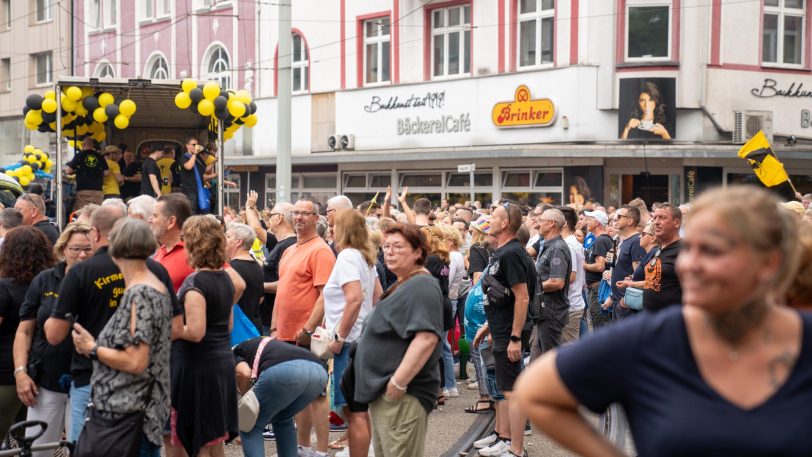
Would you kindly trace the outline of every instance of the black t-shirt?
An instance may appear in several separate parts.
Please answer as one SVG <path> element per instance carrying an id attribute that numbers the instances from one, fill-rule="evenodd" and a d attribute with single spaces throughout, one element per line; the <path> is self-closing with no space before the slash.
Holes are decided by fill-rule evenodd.
<path id="1" fill-rule="evenodd" d="M 489 264 L 484 273 L 493 276 L 502 286 L 510 287 L 522 283 L 527 284 L 529 300 L 535 295 L 536 275 L 534 263 L 521 244 L 515 238 L 493 252 Z M 486 299 L 485 304 L 485 310 L 490 329 L 494 342 L 494 350 L 506 350 L 512 332 L 514 313 L 514 306 L 490 306 Z"/>
<path id="2" fill-rule="evenodd" d="M 67 393 L 66 385 L 60 382 L 60 378 L 70 375 L 71 360 L 74 349 L 72 338 L 68 337 L 59 345 L 53 346 L 47 342 L 44 332 L 44 323 L 50 316 L 57 302 L 60 285 L 65 275 L 65 262 L 40 273 L 32 281 L 20 310 L 20 321 L 36 319 L 36 330 L 29 353 L 29 363 L 37 363 L 36 376 L 32 378 L 38 385 L 52 391 Z"/>
<path id="3" fill-rule="evenodd" d="M 645 286 L 643 296 L 643 305 L 645 310 L 652 311 L 657 311 L 671 305 L 682 304 L 682 291 L 676 272 L 675 264 L 681 247 L 681 239 L 663 248 L 655 248 L 655 256 L 645 265 Z"/>
<path id="4" fill-rule="evenodd" d="M 15 385 L 15 380 L 13 376 L 13 364 L 12 349 L 17 327 L 19 322 L 19 311 L 29 284 L 25 283 L 20 284 L 9 278 L 0 278 L 0 317 L 2 317 L 2 323 L 0 323 L 0 385 Z"/>
<path id="5" fill-rule="evenodd" d="M 490 248 L 477 245 L 471 245 L 469 252 L 469 264 L 468 273 L 469 277 L 473 278 L 473 274 L 477 272 L 483 272 L 487 266 L 490 256 L 492 252 Z"/>
<path id="6" fill-rule="evenodd" d="M 140 183 L 126 181 L 120 185 L 120 191 L 123 199 L 126 199 L 138 196 L 140 192 Z M 141 165 L 139 161 L 135 161 L 125 166 L 123 161 L 121 164 L 122 176 L 127 177 L 133 177 L 141 173 Z"/>
<path id="7" fill-rule="evenodd" d="M 58 230 L 50 221 L 46 220 L 42 220 L 32 225 L 39 230 L 44 233 L 53 246 L 58 239 L 60 234 Z"/>
<path id="8" fill-rule="evenodd" d="M 246 286 L 238 302 L 238 304 L 245 315 L 253 322 L 260 334 L 262 334 L 262 326 L 259 311 L 260 301 L 264 295 L 263 272 L 263 268 L 255 261 L 234 259 L 229 262 L 231 266 L 241 277 L 245 281 Z"/>
<path id="9" fill-rule="evenodd" d="M 263 267 L 264 282 L 275 282 L 279 280 L 279 263 L 285 250 L 296 243 L 296 237 L 292 236 L 278 241 L 270 252 Z M 275 301 L 275 294 L 267 293 L 264 301 L 260 307 L 260 314 L 263 326 L 271 326 L 273 308 Z"/>
<path id="10" fill-rule="evenodd" d="M 612 249 L 614 244 L 612 238 L 605 234 L 601 234 L 589 248 L 585 250 L 585 264 L 592 264 L 596 263 L 596 257 L 606 257 L 608 252 Z M 585 271 L 585 279 L 587 284 L 591 284 L 600 281 L 602 277 L 602 272 L 595 272 Z"/>
<path id="11" fill-rule="evenodd" d="M 202 181 L 206 167 L 205 163 L 198 154 L 195 158 L 195 167 L 188 171 L 183 165 L 190 158 L 190 154 L 186 153 L 183 157 L 181 167 L 181 173 L 180 180 L 182 192 L 189 195 L 197 195 L 197 180 L 195 174 L 195 169 L 196 167 Z"/>
<path id="12" fill-rule="evenodd" d="M 170 167 L 171 176 L 172 182 L 172 188 L 179 188 L 181 181 L 181 175 L 182 165 L 179 160 L 175 160 Z"/>
<path id="13" fill-rule="evenodd" d="M 96 338 L 116 309 L 125 289 L 123 276 L 108 253 L 106 247 L 102 247 L 90 258 L 77 264 L 69 270 L 62 282 L 56 306 L 52 312 L 50 317 L 78 322 Z M 74 383 L 79 387 L 89 384 L 92 367 L 90 359 L 74 351 L 71 369 Z M 174 290 L 171 280 L 165 268 L 157 262 L 147 258 L 147 265 L 150 271 L 158 277 L 170 292 Z M 173 309 L 173 315 L 181 314 L 180 303 L 175 295 L 170 293 Z"/>
<path id="14" fill-rule="evenodd" d="M 812 435 L 808 431 L 808 424 L 812 423 L 812 339 L 812 315 L 802 314 L 803 338 L 797 361 L 785 383 L 765 402 L 751 409 L 743 410 L 724 399 L 701 375 L 689 339 L 681 307 L 672 307 L 658 313 L 642 313 L 590 334 L 576 344 L 562 346 L 556 358 L 556 364 L 561 380 L 577 401 L 596 413 L 604 412 L 611 403 L 620 403 L 626 413 L 637 453 L 641 456 L 808 456 L 812 447 Z"/>
<path id="15" fill-rule="evenodd" d="M 76 153 L 71 161 L 67 165 L 75 171 L 76 175 L 76 191 L 88 190 L 101 191 L 103 182 L 104 172 L 109 169 L 106 160 L 97 152 L 93 150 L 86 151 L 81 151 Z"/>
<path id="16" fill-rule="evenodd" d="M 572 261 L 569 247 L 560 235 L 559 235 L 549 240 L 544 240 L 543 249 L 539 255 L 537 273 L 539 286 L 537 292 L 542 295 L 542 303 L 556 315 L 569 312 L 569 302 L 568 293 L 572 268 Z M 550 279 L 564 279 L 564 285 L 562 289 L 554 291 L 542 291 L 541 283 Z"/>
<path id="17" fill-rule="evenodd" d="M 278 364 L 294 360 L 306 360 L 321 364 L 320 360 L 313 354 L 310 350 L 277 340 L 273 340 L 266 343 L 259 360 L 258 374 L 265 370 Z M 235 364 L 245 361 L 249 366 L 253 367 L 255 356 L 262 338 L 256 337 L 245 341 L 237 345 L 233 349 Z"/>
<path id="18" fill-rule="evenodd" d="M 141 187 L 141 194 L 155 197 L 159 196 L 154 192 L 149 176 L 154 175 L 158 183 L 159 189 L 161 184 L 161 173 L 156 161 L 150 157 L 146 157 L 143 161 L 141 170 L 142 174 Z"/>
<path id="19" fill-rule="evenodd" d="M 634 274 L 634 267 L 633 262 L 641 262 L 647 253 L 640 245 L 640 234 L 636 233 L 630 237 L 620 242 L 612 271 L 611 283 L 613 300 L 616 304 L 624 295 L 624 290 L 617 288 L 616 283 Z"/>
<path id="20" fill-rule="evenodd" d="M 425 260 L 424 266 L 432 275 L 436 279 L 437 279 L 444 299 L 448 298 L 449 280 L 449 264 L 442 261 L 437 255 L 428 255 Z"/>

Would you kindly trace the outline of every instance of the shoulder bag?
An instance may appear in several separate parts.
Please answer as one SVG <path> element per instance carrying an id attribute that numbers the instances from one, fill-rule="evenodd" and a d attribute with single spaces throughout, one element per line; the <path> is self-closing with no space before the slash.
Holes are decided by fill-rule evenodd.
<path id="1" fill-rule="evenodd" d="M 238 399 L 238 424 L 240 431 L 247 433 L 255 427 L 260 408 L 259 402 L 253 389 L 253 385 L 258 377 L 258 372 L 261 355 L 270 338 L 263 338 L 260 342 L 253 362 L 251 376 L 251 388 L 243 395 Z"/>
<path id="2" fill-rule="evenodd" d="M 627 287 L 624 297 L 624 303 L 627 308 L 634 310 L 639 311 L 643 309 L 643 290 L 639 288 Z"/>

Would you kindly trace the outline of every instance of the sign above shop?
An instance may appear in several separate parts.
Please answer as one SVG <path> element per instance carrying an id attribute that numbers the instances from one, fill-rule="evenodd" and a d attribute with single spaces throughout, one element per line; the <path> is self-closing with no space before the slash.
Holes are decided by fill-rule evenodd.
<path id="1" fill-rule="evenodd" d="M 503 102 L 495 104 L 492 110 L 492 118 L 493 124 L 500 128 L 515 127 L 544 127 L 552 125 L 554 123 L 556 116 L 555 106 L 551 100 L 547 98 L 537 99 L 531 99 L 530 89 L 525 85 L 521 85 L 516 89 L 513 101 Z"/>
<path id="2" fill-rule="evenodd" d="M 779 88 L 776 80 L 768 78 L 764 78 L 761 88 L 755 88 L 751 89 L 751 94 L 760 98 L 782 97 L 797 98 L 812 98 L 812 91 L 804 89 L 804 82 L 792 82 L 787 88 Z"/>
<path id="3" fill-rule="evenodd" d="M 367 113 L 375 113 L 381 111 L 388 111 L 401 109 L 420 108 L 424 108 L 439 109 L 443 108 L 445 101 L 445 91 L 438 91 L 436 92 L 429 92 L 423 95 L 419 94 L 412 94 L 407 97 L 402 98 L 399 96 L 381 97 L 377 95 L 372 96 L 369 103 L 363 107 Z"/>

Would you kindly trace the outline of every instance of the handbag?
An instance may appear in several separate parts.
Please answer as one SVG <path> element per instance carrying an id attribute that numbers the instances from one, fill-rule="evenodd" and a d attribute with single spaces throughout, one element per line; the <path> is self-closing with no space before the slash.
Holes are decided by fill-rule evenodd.
<path id="1" fill-rule="evenodd" d="M 145 411 L 141 410 L 131 413 L 117 419 L 104 418 L 95 407 L 88 408 L 89 416 L 77 441 L 72 455 L 76 457 L 104 457 L 111 456 L 138 457 L 143 434 L 143 426 Z M 146 402 L 151 398 L 155 380 L 153 379 L 147 391 Z"/>
<path id="2" fill-rule="evenodd" d="M 331 337 L 325 327 L 317 326 L 310 338 L 310 350 L 315 356 L 322 360 L 328 360 L 332 358 L 333 354 L 329 347 L 331 341 Z"/>
<path id="3" fill-rule="evenodd" d="M 482 276 L 482 288 L 487 298 L 486 305 L 491 306 L 500 307 L 513 306 L 513 301 L 512 292 L 510 288 L 503 285 L 493 276 L 488 274 Z"/>
<path id="4" fill-rule="evenodd" d="M 624 303 L 627 308 L 634 310 L 639 311 L 643 309 L 643 290 L 638 288 L 628 287 L 626 290 L 624 297 Z"/>
<path id="5" fill-rule="evenodd" d="M 252 338 L 259 337 L 260 335 L 255 325 L 243 312 L 239 305 L 235 304 L 233 307 L 233 326 L 231 334 L 231 345 L 232 347 Z"/>
<path id="6" fill-rule="evenodd" d="M 198 169 L 196 165 L 193 168 L 195 175 L 197 187 L 198 206 L 199 210 L 204 211 L 208 211 L 210 208 L 210 199 L 211 195 L 209 189 L 203 185 L 202 178 Z"/>
<path id="7" fill-rule="evenodd" d="M 258 376 L 258 371 L 261 354 L 267 344 L 271 338 L 263 338 L 260 342 L 253 362 L 251 376 L 251 388 L 243 395 L 238 399 L 238 424 L 239 430 L 246 433 L 252 430 L 255 426 L 258 418 L 260 407 L 259 402 L 254 391 L 253 386 Z"/>

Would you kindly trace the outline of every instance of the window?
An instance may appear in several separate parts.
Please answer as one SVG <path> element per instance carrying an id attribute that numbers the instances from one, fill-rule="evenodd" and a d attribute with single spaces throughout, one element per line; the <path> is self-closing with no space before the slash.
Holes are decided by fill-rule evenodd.
<path id="1" fill-rule="evenodd" d="M 87 0 L 86 7 L 86 18 L 85 22 L 87 26 L 91 30 L 97 30 L 101 28 L 101 5 L 100 0 Z"/>
<path id="2" fill-rule="evenodd" d="M 292 92 L 298 92 L 307 91 L 309 87 L 308 56 L 308 52 L 305 41 L 301 35 L 293 33 L 292 38 Z"/>
<path id="3" fill-rule="evenodd" d="M 230 62 L 228 54 L 223 47 L 218 45 L 213 48 L 210 52 L 207 61 L 207 79 L 218 81 L 222 89 L 226 89 L 231 88 L 231 83 Z"/>
<path id="4" fill-rule="evenodd" d="M 158 18 L 170 16 L 172 12 L 172 0 L 139 0 L 139 4 L 138 7 L 140 20 L 150 20 Z"/>
<path id="5" fill-rule="evenodd" d="M 36 54 L 33 56 L 35 65 L 35 85 L 46 85 L 52 83 L 53 79 L 52 70 L 52 52 L 45 52 L 47 53 Z"/>
<path id="6" fill-rule="evenodd" d="M 104 28 L 111 28 L 116 26 L 117 22 L 117 4 L 118 0 L 104 0 L 103 11 L 103 16 Z"/>
<path id="7" fill-rule="evenodd" d="M 767 63 L 800 66 L 803 62 L 805 27 L 804 21 L 805 13 L 805 0 L 764 0 L 762 55 L 762 62 Z"/>
<path id="8" fill-rule="evenodd" d="M 141 8 L 140 7 L 141 13 L 141 19 L 144 20 L 152 19 L 155 17 L 154 4 L 154 0 L 140 0 Z"/>
<path id="9" fill-rule="evenodd" d="M 11 87 L 11 63 L 10 58 L 4 58 L 0 60 L 0 92 L 5 92 L 10 91 Z"/>
<path id="10" fill-rule="evenodd" d="M 626 60 L 666 60 L 670 58 L 671 24 L 671 1 L 655 0 L 635 0 L 627 6 L 626 18 L 627 22 L 626 47 Z"/>
<path id="11" fill-rule="evenodd" d="M 554 26 L 554 0 L 518 0 L 520 5 L 518 18 L 519 47 L 519 67 L 531 67 L 553 62 Z"/>
<path id="12" fill-rule="evenodd" d="M 237 173 L 226 172 L 224 175 L 224 180 L 233 182 L 238 186 L 234 187 L 224 187 L 224 206 L 226 206 L 238 210 L 242 207 L 241 196 L 242 195 L 241 188 L 241 176 Z M 213 192 L 216 192 L 215 188 L 211 188 Z"/>
<path id="13" fill-rule="evenodd" d="M 0 0 L 0 30 L 11 29 L 11 0 Z"/>
<path id="14" fill-rule="evenodd" d="M 161 5 L 160 11 L 161 15 L 166 16 L 170 16 L 172 13 L 172 4 L 173 0 L 157 0 L 158 4 Z"/>
<path id="15" fill-rule="evenodd" d="M 97 78 L 115 78 L 115 71 L 113 67 L 110 63 L 100 63 L 96 68 L 96 70 L 93 75 Z"/>
<path id="16" fill-rule="evenodd" d="M 447 187 L 470 187 L 470 173 L 448 173 L 447 183 Z M 485 172 L 481 173 L 477 172 L 474 175 L 474 185 L 477 187 L 492 187 L 493 178 L 492 172 Z"/>
<path id="17" fill-rule="evenodd" d="M 145 73 L 149 79 L 169 79 L 169 70 L 168 65 L 164 57 L 159 54 L 157 54 L 148 61 Z"/>
<path id="18" fill-rule="evenodd" d="M 36 0 L 35 4 L 36 10 L 36 21 L 41 22 L 50 21 L 52 18 L 52 4 L 53 0 Z"/>
<path id="19" fill-rule="evenodd" d="M 537 170 L 510 170 L 502 172 L 502 191 L 501 196 L 515 201 L 523 205 L 533 206 L 539 203 L 561 204 L 563 189 L 563 171 L 559 169 L 539 169 Z"/>
<path id="20" fill-rule="evenodd" d="M 364 63 L 364 82 L 368 84 L 382 83 L 390 80 L 390 17 L 382 17 L 376 19 L 368 20 L 363 23 Z"/>
<path id="21" fill-rule="evenodd" d="M 434 77 L 452 76 L 470 73 L 471 27 L 471 5 L 466 5 L 442 9 L 432 10 L 432 73 Z"/>

